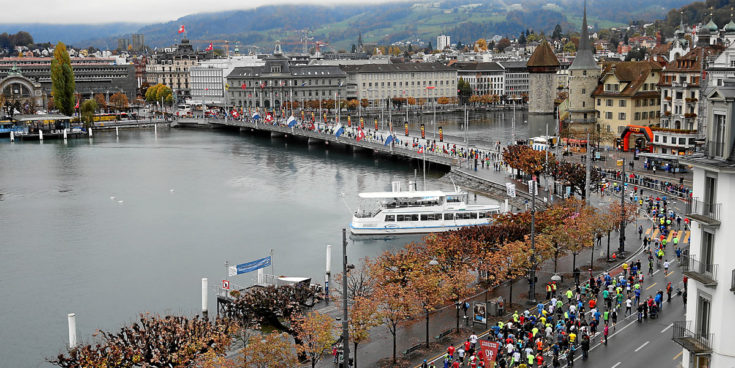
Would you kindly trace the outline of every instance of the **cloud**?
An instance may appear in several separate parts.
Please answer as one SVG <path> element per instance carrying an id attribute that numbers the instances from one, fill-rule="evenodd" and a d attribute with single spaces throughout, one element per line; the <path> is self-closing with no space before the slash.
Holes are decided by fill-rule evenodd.
<path id="1" fill-rule="evenodd" d="M 209 1 L 189 0 L 40 0 L 16 2 L 11 6 L 5 7 L 0 14 L 0 23 L 42 23 L 65 24 L 93 24 L 117 22 L 151 23 L 171 21 L 190 14 L 231 10 L 249 9 L 264 5 L 278 5 L 294 3 L 326 4 L 355 3 L 354 0 L 226 0 Z M 360 3 L 372 3 L 387 2 L 391 0 L 360 0 Z"/>

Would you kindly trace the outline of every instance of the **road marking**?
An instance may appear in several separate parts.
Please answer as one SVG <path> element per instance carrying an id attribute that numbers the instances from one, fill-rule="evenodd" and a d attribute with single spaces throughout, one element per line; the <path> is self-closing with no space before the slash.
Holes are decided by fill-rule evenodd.
<path id="1" fill-rule="evenodd" d="M 641 350 L 643 348 L 651 342 L 649 341 L 647 341 L 644 343 L 636 349 L 635 348 L 635 352 L 637 352 Z"/>
<path id="2" fill-rule="evenodd" d="M 648 290 L 655 286 L 657 284 L 655 281 L 654 283 L 647 287 L 646 290 Z"/>
<path id="3" fill-rule="evenodd" d="M 674 323 L 668 325 L 668 326 L 661 330 L 661 333 L 663 333 L 674 325 L 672 324 Z"/>
<path id="4" fill-rule="evenodd" d="M 657 270 L 654 272 L 653 272 L 652 276 L 656 275 L 659 271 L 660 273 L 660 269 L 658 270 Z"/>
<path id="5" fill-rule="evenodd" d="M 611 368 L 615 368 L 619 366 L 621 363 L 622 362 L 617 362 L 616 364 L 611 367 Z"/>
<path id="6" fill-rule="evenodd" d="M 676 355 L 674 356 L 672 360 L 676 360 L 682 355 L 683 351 L 681 351 Z"/>

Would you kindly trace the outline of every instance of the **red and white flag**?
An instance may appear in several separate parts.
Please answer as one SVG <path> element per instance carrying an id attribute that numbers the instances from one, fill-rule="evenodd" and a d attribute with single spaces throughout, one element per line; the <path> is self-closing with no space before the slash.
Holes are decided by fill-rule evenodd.
<path id="1" fill-rule="evenodd" d="M 77 109 L 79 108 L 79 100 L 77 97 L 76 103 L 74 108 Z"/>
<path id="2" fill-rule="evenodd" d="M 419 146 L 418 152 L 419 154 L 423 154 L 424 153 L 424 149 L 422 145 L 420 148 Z"/>
<path id="3" fill-rule="evenodd" d="M 273 122 L 274 119 L 272 114 L 269 111 L 266 115 L 265 120 L 265 122 L 269 123 Z"/>
<path id="4" fill-rule="evenodd" d="M 178 30 L 179 35 L 180 34 L 185 32 L 185 26 L 183 25 L 182 24 Z"/>
<path id="5" fill-rule="evenodd" d="M 204 50 L 207 51 L 212 51 L 213 49 L 213 43 L 210 43 L 208 47 Z"/>
<path id="6" fill-rule="evenodd" d="M 247 85 L 246 87 L 246 83 L 243 82 L 241 85 L 241 89 L 246 89 Z"/>
<path id="7" fill-rule="evenodd" d="M 232 114 L 233 118 L 238 118 L 239 116 L 238 110 L 234 109 L 231 111 L 231 116 Z"/>
<path id="8" fill-rule="evenodd" d="M 358 128 L 358 132 L 356 138 L 357 143 L 365 137 L 365 132 L 360 128 Z"/>

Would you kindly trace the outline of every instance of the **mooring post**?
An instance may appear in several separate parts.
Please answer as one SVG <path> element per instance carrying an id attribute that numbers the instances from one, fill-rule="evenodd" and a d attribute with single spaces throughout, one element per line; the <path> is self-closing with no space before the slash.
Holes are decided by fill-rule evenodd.
<path id="1" fill-rule="evenodd" d="M 208 295 L 207 291 L 208 287 L 208 279 L 206 278 L 202 278 L 201 281 L 201 288 L 202 286 L 201 295 L 202 299 L 201 302 L 202 314 L 204 318 L 204 319 L 208 319 Z"/>
<path id="2" fill-rule="evenodd" d="M 116 133 L 116 137 L 119 137 L 119 127 L 116 127 L 115 129 Z"/>
<path id="3" fill-rule="evenodd" d="M 91 138 L 93 136 L 93 132 L 91 131 L 94 130 L 90 127 L 88 131 L 88 136 Z"/>
<path id="4" fill-rule="evenodd" d="M 326 248 L 326 257 L 325 280 L 325 300 L 326 304 L 329 304 L 329 285 L 331 273 L 331 253 L 332 245 L 327 245 Z"/>
<path id="5" fill-rule="evenodd" d="M 67 130 L 66 127 L 63 131 L 63 138 L 65 142 L 67 139 Z"/>
<path id="6" fill-rule="evenodd" d="M 39 130 L 39 140 L 42 141 L 43 141 L 43 131 L 41 130 Z"/>
<path id="7" fill-rule="evenodd" d="M 68 316 L 68 324 L 69 344 L 69 348 L 75 348 L 77 344 L 76 328 L 75 313 L 69 313 Z"/>

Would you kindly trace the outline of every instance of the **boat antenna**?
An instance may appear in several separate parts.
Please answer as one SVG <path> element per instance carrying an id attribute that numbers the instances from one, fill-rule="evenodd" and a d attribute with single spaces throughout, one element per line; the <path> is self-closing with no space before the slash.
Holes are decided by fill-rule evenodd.
<path id="1" fill-rule="evenodd" d="M 459 192 L 460 190 L 461 189 L 457 186 L 452 177 L 449 177 L 449 178 L 453 185 L 455 192 Z"/>
<path id="2" fill-rule="evenodd" d="M 339 196 L 340 196 L 345 206 L 350 212 L 354 214 L 354 212 L 348 204 L 345 198 L 346 197 L 344 192 L 341 192 Z"/>

